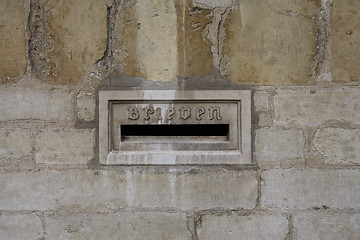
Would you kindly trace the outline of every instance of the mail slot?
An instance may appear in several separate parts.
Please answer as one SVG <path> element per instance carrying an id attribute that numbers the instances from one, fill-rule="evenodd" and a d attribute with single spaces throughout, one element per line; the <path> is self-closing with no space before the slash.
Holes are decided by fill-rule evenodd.
<path id="1" fill-rule="evenodd" d="M 228 139 L 229 129 L 229 124 L 187 124 L 177 125 L 174 124 L 170 125 L 121 125 L 121 133 L 122 141 L 125 141 L 125 138 L 128 138 L 137 136 L 147 141 L 145 137 L 148 136 L 153 137 L 151 136 L 162 137 L 175 136 L 198 137 L 203 136 L 214 137 L 219 136 Z"/>
<path id="2" fill-rule="evenodd" d="M 166 90 L 131 90 L 127 91 L 121 90 L 101 90 L 99 94 L 99 161 L 103 164 L 216 164 L 228 164 L 251 163 L 250 112 L 250 91 L 240 90 L 201 91 L 197 90 L 180 91 Z"/>

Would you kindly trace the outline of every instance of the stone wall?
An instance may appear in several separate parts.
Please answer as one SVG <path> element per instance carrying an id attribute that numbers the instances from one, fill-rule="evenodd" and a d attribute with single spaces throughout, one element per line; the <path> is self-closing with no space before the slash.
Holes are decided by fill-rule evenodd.
<path id="1" fill-rule="evenodd" d="M 360 239 L 360 37 L 360 0 L 138 0 L 0 0 L 0 239 L 188 239 L 199 240 L 222 239 Z M 189 79 L 200 82 L 205 86 L 207 81 L 228 81 L 245 89 L 251 89 L 253 94 L 252 120 L 253 164 L 248 165 L 172 166 L 101 166 L 97 157 L 98 134 L 97 97 L 98 88 L 135 83 L 141 80 L 154 81 L 185 81 Z"/>

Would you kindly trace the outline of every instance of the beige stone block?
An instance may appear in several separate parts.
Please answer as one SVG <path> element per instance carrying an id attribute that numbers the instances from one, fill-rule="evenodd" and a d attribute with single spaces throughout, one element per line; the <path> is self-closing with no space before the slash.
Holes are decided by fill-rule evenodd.
<path id="1" fill-rule="evenodd" d="M 82 214 L 73 214 L 69 215 L 59 214 L 47 216 L 45 219 L 47 239 L 51 240 L 66 239 L 70 240 L 83 239 L 93 240 L 104 239 L 122 239 L 126 240 L 151 239 L 173 239 L 180 240 L 191 239 L 191 234 L 187 227 L 187 221 L 186 214 L 182 213 L 139 212 L 119 212 L 117 213 L 110 213 L 98 214 L 94 213 Z"/>
<path id="2" fill-rule="evenodd" d="M 212 57 L 210 51 L 210 41 L 205 37 L 206 33 L 206 26 L 211 23 L 212 18 L 210 10 L 194 7 L 191 0 L 169 0 L 165 1 L 149 0 L 136 0 L 124 3 L 122 19 L 124 26 L 121 37 L 118 44 L 122 50 L 121 61 L 124 65 L 124 74 L 132 76 L 139 76 L 149 80 L 162 81 L 169 81 L 174 80 L 177 76 L 184 77 L 188 77 L 194 75 L 206 75 L 212 73 Z"/>
<path id="3" fill-rule="evenodd" d="M 313 142 L 314 148 L 317 153 L 325 157 L 325 163 L 330 164 L 360 164 L 360 130 L 348 129 L 341 129 L 335 128 L 333 129 L 319 129 L 315 134 Z"/>
<path id="4" fill-rule="evenodd" d="M 17 81 L 24 74 L 26 67 L 26 52 L 25 45 L 26 47 L 25 34 L 26 17 L 25 14 L 25 0 L 0 0 L 0 62 L 0 84 L 7 83 L 13 83 Z"/>
<path id="5" fill-rule="evenodd" d="M 281 169 L 265 170 L 262 175 L 261 194 L 261 204 L 263 208 L 290 209 L 300 210 L 318 208 L 345 209 L 349 208 L 358 209 L 360 206 L 360 201 L 359 197 L 360 187 L 358 183 L 360 176 L 360 171 L 355 169 L 353 170 L 348 169 L 336 170 L 302 169 L 304 170 L 292 169 L 283 170 Z"/>
<path id="6" fill-rule="evenodd" d="M 234 214 L 226 214 L 221 216 L 215 215 L 206 215 L 201 218 L 201 224 L 197 228 L 197 232 L 199 240 L 213 240 L 225 239 L 229 240 L 236 239 L 257 239 L 268 240 L 285 239 L 288 232 L 288 222 L 285 216 L 277 214 L 269 215 L 271 214 L 252 214 L 243 216 Z"/>
<path id="7" fill-rule="evenodd" d="M 303 134 L 301 130 L 292 129 L 286 130 L 275 128 L 262 128 L 256 131 L 255 140 L 255 158 L 257 162 L 266 162 L 270 161 L 283 160 L 295 158 L 303 158 L 304 154 L 304 150 L 305 140 Z"/>
<path id="8" fill-rule="evenodd" d="M 120 44 L 125 52 L 121 59 L 125 66 L 124 73 L 131 76 L 140 76 L 146 79 L 161 81 L 169 81 L 175 78 L 177 74 L 177 20 L 175 4 L 175 0 L 162 1 L 150 0 L 137 0 L 128 2 L 123 15 L 124 28 L 120 39 L 119 37 Z"/>
<path id="9" fill-rule="evenodd" d="M 78 119 L 84 120 L 86 121 L 90 121 L 94 120 L 95 116 L 95 107 L 96 103 L 95 96 L 93 93 L 80 92 L 77 96 L 77 113 Z"/>
<path id="10" fill-rule="evenodd" d="M 335 213 L 325 212 L 314 212 L 312 213 L 299 213 L 294 215 L 293 220 L 293 231 L 294 239 L 299 240 L 307 240 L 311 239 L 324 240 L 352 239 L 360 239 L 360 214 Z"/>
<path id="11" fill-rule="evenodd" d="M 256 206 L 257 196 L 257 185 L 256 172 L 249 170 L 212 170 L 206 171 L 194 169 L 187 172 L 178 171 L 174 169 L 162 171 L 156 169 L 139 169 L 115 170 L 66 170 L 62 171 L 46 170 L 31 172 L 0 172 L 0 210 L 44 210 L 71 209 L 103 209 L 140 208 L 151 209 L 168 208 L 184 210 L 222 208 L 233 209 L 251 209 Z"/>
<path id="12" fill-rule="evenodd" d="M 15 214 L 7 213 L 0 213 L 0 239 L 9 240 L 35 239 L 43 239 L 44 237 L 43 228 L 42 223 L 39 217 L 34 214 L 30 214 L 14 213 Z"/>
<path id="13" fill-rule="evenodd" d="M 42 131 L 36 136 L 35 141 L 35 157 L 36 163 L 57 164 L 86 164 L 95 157 L 94 151 L 95 143 L 95 131 L 88 129 L 62 129 L 47 129 Z"/>
<path id="14" fill-rule="evenodd" d="M 313 126 L 332 121 L 350 122 L 356 124 L 360 124 L 360 101 L 359 88 L 348 88 L 320 89 L 315 91 L 305 88 L 301 88 L 294 90 L 277 90 L 274 100 L 275 110 L 275 123 L 281 124 L 296 123 L 303 125 L 309 125 Z"/>
<path id="15" fill-rule="evenodd" d="M 59 89 L 48 90 L 48 89 L 13 88 L 2 88 L 0 91 L 0 121 L 23 120 L 37 120 L 58 121 L 71 120 L 71 95 L 68 91 Z"/>
<path id="16" fill-rule="evenodd" d="M 106 49 L 107 33 L 107 11 L 106 0 L 67 0 L 63 1 L 51 0 L 38 0 L 32 1 L 30 23 L 31 39 L 29 45 L 33 70 L 36 76 L 47 83 L 56 84 L 65 84 L 82 82 L 85 75 L 97 60 L 101 59 Z"/>
<path id="17" fill-rule="evenodd" d="M 239 4 L 229 12 L 224 24 L 225 32 L 222 49 L 221 73 L 226 76 L 232 81 L 240 84 L 257 85 L 306 85 L 311 84 L 315 81 L 309 77 L 309 72 L 316 49 L 315 41 L 316 39 L 316 26 L 312 19 L 319 9 L 318 1 L 300 1 L 296 0 L 288 1 L 279 1 L 281 0 L 267 1 L 262 0 L 258 1 L 239 0 Z"/>
<path id="18" fill-rule="evenodd" d="M 360 48 L 358 47 L 360 43 L 360 2 L 357 0 L 344 0 L 342 1 L 334 1 L 331 10 L 331 50 L 332 54 L 331 59 L 333 82 L 339 83 L 360 82 Z"/>
<path id="19" fill-rule="evenodd" d="M 20 129 L 11 130 L 7 129 L 0 129 L 0 159 L 7 159 L 18 158 L 30 155 L 32 150 L 32 143 L 31 134 L 30 130 Z"/>

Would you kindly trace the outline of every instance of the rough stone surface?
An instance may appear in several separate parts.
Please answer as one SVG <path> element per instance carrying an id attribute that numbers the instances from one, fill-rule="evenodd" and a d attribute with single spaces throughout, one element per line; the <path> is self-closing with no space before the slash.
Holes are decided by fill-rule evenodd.
<path id="1" fill-rule="evenodd" d="M 71 94 L 67 91 L 58 89 L 58 90 L 33 89 L 27 88 L 2 88 L 0 91 L 0 121 L 21 120 L 39 120 L 58 121 L 62 121 L 71 119 Z"/>
<path id="2" fill-rule="evenodd" d="M 336 164 L 360 164 L 360 130 L 348 129 L 341 129 L 336 128 L 332 129 L 321 129 L 316 132 L 314 138 L 313 143 L 315 151 L 321 155 L 325 157 L 325 163 Z"/>
<path id="3" fill-rule="evenodd" d="M 84 120 L 86 121 L 90 121 L 94 120 L 95 116 L 95 106 L 96 102 L 94 94 L 90 93 L 82 92 L 77 95 L 77 113 L 78 119 Z"/>
<path id="4" fill-rule="evenodd" d="M 340 83 L 360 82 L 360 70 L 359 66 L 360 62 L 360 49 L 357 47 L 360 43 L 360 2 L 356 0 L 344 0 L 342 1 L 334 1 L 331 12 L 332 23 L 331 32 L 331 38 L 332 52 L 331 61 L 332 66 L 333 82 Z"/>
<path id="5" fill-rule="evenodd" d="M 293 231 L 294 239 L 299 240 L 306 240 L 313 239 L 324 240 L 353 239 L 360 239 L 360 214 L 332 213 L 315 213 L 302 213 L 296 214 L 293 218 Z"/>
<path id="6" fill-rule="evenodd" d="M 292 123 L 296 123 L 304 125 L 319 125 L 326 122 L 335 121 L 350 122 L 356 124 L 360 124 L 360 101 L 359 88 L 346 88 L 324 89 L 320 89 L 316 91 L 313 91 L 309 89 L 300 88 L 296 90 L 277 90 L 274 100 L 275 110 L 275 123 L 283 124 Z"/>
<path id="7" fill-rule="evenodd" d="M 80 129 L 47 129 L 42 131 L 36 136 L 35 141 L 35 157 L 36 163 L 59 164 L 85 164 L 89 162 L 95 156 L 94 152 L 95 138 L 94 130 Z"/>
<path id="8" fill-rule="evenodd" d="M 180 213 L 164 213 L 142 212 L 117 212 L 119 213 L 97 214 L 81 214 L 63 215 L 59 214 L 47 216 L 45 220 L 47 239 L 51 240 L 66 239 L 87 239 L 91 240 L 106 239 L 124 239 L 128 240 L 143 239 L 171 239 L 180 240 L 191 239 L 191 235 L 187 228 L 187 223 L 186 214 Z"/>
<path id="9" fill-rule="evenodd" d="M 304 147 L 305 141 L 301 130 L 292 129 L 286 130 L 279 129 L 275 128 L 263 128 L 256 131 L 255 142 L 255 155 L 256 161 L 261 162 L 280 160 L 295 158 L 302 158 L 304 155 Z"/>
<path id="10" fill-rule="evenodd" d="M 179 173 L 175 171 L 164 172 L 153 170 L 129 170 L 94 171 L 90 170 L 68 170 L 64 171 L 48 170 L 34 172 L 0 173 L 0 208 L 4 210 L 44 210 L 74 208 L 105 208 L 116 209 L 126 207 L 139 207 L 151 209 L 162 208 L 171 208 L 187 210 L 198 209 L 225 208 L 240 208 L 251 209 L 255 207 L 257 196 L 257 183 L 255 171 L 199 171 L 195 169 L 186 173 Z"/>
<path id="11" fill-rule="evenodd" d="M 222 50 L 223 58 L 221 62 L 221 73 L 226 76 L 232 81 L 242 84 L 257 85 L 304 85 L 311 84 L 315 81 L 309 77 L 309 72 L 315 51 L 316 28 L 312 17 L 316 15 L 319 8 L 319 1 L 284 1 L 280 0 L 270 1 L 256 1 L 240 0 L 238 6 L 229 12 L 228 16 L 225 20 L 225 37 Z"/>
<path id="12" fill-rule="evenodd" d="M 37 239 L 43 239 L 44 236 L 43 231 L 42 223 L 39 217 L 34 214 L 18 214 L 0 213 L 0 239 L 9 240 Z"/>
<path id="13" fill-rule="evenodd" d="M 159 2 L 154 0 L 136 0 L 125 3 L 123 16 L 124 27 L 121 38 L 119 39 L 121 47 L 125 50 L 121 60 L 124 64 L 124 74 L 134 76 L 140 76 L 147 79 L 162 81 L 168 81 L 176 77 L 177 73 L 177 23 L 175 1 L 163 1 Z"/>
<path id="14" fill-rule="evenodd" d="M 269 95 L 268 97 L 268 92 L 264 90 L 254 91 L 254 103 L 255 111 L 264 111 L 268 109 L 269 107 L 269 100 L 268 102 Z"/>
<path id="15" fill-rule="evenodd" d="M 11 130 L 7 129 L 0 129 L 0 159 L 9 159 L 18 158 L 30 155 L 32 150 L 31 135 L 31 134 L 30 130 L 20 129 Z"/>
<path id="16" fill-rule="evenodd" d="M 200 4 L 201 6 L 205 6 L 210 8 L 223 7 L 228 7 L 232 5 L 237 1 L 235 0 L 193 0 L 194 4 Z"/>
<path id="17" fill-rule="evenodd" d="M 202 217 L 201 222 L 197 229 L 197 232 L 199 240 L 212 240 L 225 239 L 229 240 L 234 239 L 261 239 L 268 240 L 285 239 L 288 231 L 288 222 L 285 216 L 277 215 L 259 215 L 253 214 L 246 216 L 244 216 L 233 214 L 219 216 L 215 215 L 206 215 Z"/>
<path id="18" fill-rule="evenodd" d="M 0 84 L 7 83 L 12 83 L 17 81 L 24 74 L 26 66 L 25 31 L 26 20 L 25 13 L 25 0 L 0 0 L 0 62 Z"/>
<path id="19" fill-rule="evenodd" d="M 124 65 L 124 74 L 132 76 L 139 76 L 149 80 L 164 81 L 169 81 L 174 79 L 178 76 L 183 77 L 188 77 L 194 75 L 206 75 L 212 73 L 212 57 L 210 51 L 210 42 L 203 36 L 206 32 L 206 27 L 211 21 L 210 10 L 193 7 L 192 0 L 172 0 L 168 1 L 144 0 L 133 0 L 123 4 L 124 12 L 122 19 L 124 26 L 121 37 L 118 43 L 123 51 L 121 58 Z"/>
<path id="20" fill-rule="evenodd" d="M 29 43 L 30 51 L 30 57 L 33 70 L 37 77 L 45 82 L 53 84 L 65 84 L 81 82 L 86 73 L 93 65 L 98 60 L 102 58 L 106 49 L 107 31 L 107 13 L 106 0 L 82 0 L 78 1 L 72 0 L 59 1 L 55 0 L 36 0 L 31 2 L 31 13 L 29 26 L 31 33 L 31 38 Z"/>
<path id="21" fill-rule="evenodd" d="M 360 172 L 357 170 L 352 170 L 346 169 L 340 170 L 296 169 L 288 169 L 286 170 L 276 169 L 264 171 L 262 177 L 263 181 L 261 186 L 262 196 L 261 203 L 263 208 L 294 209 L 329 208 L 334 209 L 360 208 L 360 201 L 359 196 L 360 188 L 359 184 Z"/>

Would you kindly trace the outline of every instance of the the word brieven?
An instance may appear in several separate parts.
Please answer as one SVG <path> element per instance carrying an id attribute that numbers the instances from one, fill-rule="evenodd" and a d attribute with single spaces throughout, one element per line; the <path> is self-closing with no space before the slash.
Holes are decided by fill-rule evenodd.
<path id="1" fill-rule="evenodd" d="M 166 109 L 165 112 L 165 117 L 164 115 L 165 120 L 172 120 L 175 118 L 186 120 L 194 116 L 196 120 L 201 121 L 204 117 L 210 120 L 220 120 L 222 119 L 220 107 L 215 106 L 213 107 L 209 107 L 206 109 L 203 107 L 198 107 L 194 109 L 194 110 L 187 106 L 181 106 L 176 109 L 172 107 Z M 152 119 L 161 120 L 163 119 L 162 114 L 162 109 L 159 107 L 155 109 L 151 106 L 147 106 L 142 108 L 134 107 L 128 107 L 128 119 L 133 120 L 137 120 L 141 118 L 148 120 Z"/>

